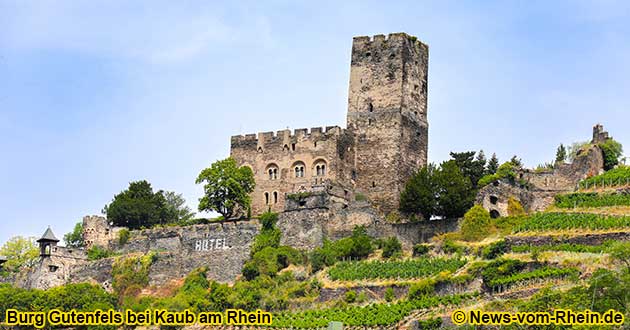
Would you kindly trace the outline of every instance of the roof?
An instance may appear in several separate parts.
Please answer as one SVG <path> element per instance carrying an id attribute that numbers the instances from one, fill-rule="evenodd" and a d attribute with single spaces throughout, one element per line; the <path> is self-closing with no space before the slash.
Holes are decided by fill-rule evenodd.
<path id="1" fill-rule="evenodd" d="M 36 242 L 49 241 L 59 242 L 59 240 L 57 239 L 49 226 L 45 232 L 39 240 Z"/>

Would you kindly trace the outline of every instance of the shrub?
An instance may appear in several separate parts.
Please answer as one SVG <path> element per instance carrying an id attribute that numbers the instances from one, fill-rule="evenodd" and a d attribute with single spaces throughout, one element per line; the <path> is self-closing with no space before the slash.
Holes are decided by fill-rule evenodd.
<path id="1" fill-rule="evenodd" d="M 464 247 L 454 242 L 453 240 L 449 239 L 445 239 L 442 244 L 442 248 L 443 252 L 448 253 L 456 253 L 460 254 L 464 252 Z"/>
<path id="2" fill-rule="evenodd" d="M 505 240 L 502 240 L 492 243 L 484 248 L 483 247 L 482 254 L 482 258 L 487 259 L 494 259 L 502 255 L 508 251 L 508 246 Z"/>
<path id="3" fill-rule="evenodd" d="M 395 299 L 395 295 L 394 291 L 392 287 L 388 287 L 385 291 L 384 295 L 384 299 L 388 302 L 391 302 Z"/>
<path id="4" fill-rule="evenodd" d="M 356 291 L 350 290 L 346 292 L 344 296 L 344 301 L 348 303 L 353 303 L 356 301 L 357 297 Z"/>
<path id="5" fill-rule="evenodd" d="M 604 170 L 612 170 L 615 166 L 619 164 L 619 159 L 623 153 L 623 149 L 622 145 L 618 142 L 612 139 L 609 139 L 604 142 L 600 143 L 599 146 L 602 151 L 604 159 Z"/>
<path id="6" fill-rule="evenodd" d="M 279 214 L 268 211 L 260 215 L 259 220 L 262 225 L 262 229 L 265 230 L 270 230 L 274 228 L 276 223 L 278 219 L 278 215 Z"/>
<path id="7" fill-rule="evenodd" d="M 420 299 L 426 296 L 432 295 L 434 293 L 435 287 L 434 287 L 436 282 L 435 279 L 425 279 L 421 281 L 413 284 L 409 287 L 408 300 L 415 300 Z"/>
<path id="8" fill-rule="evenodd" d="M 120 245 L 123 245 L 127 243 L 130 237 L 130 232 L 128 229 L 124 228 L 120 230 L 118 234 L 118 241 Z"/>
<path id="9" fill-rule="evenodd" d="M 415 244 L 413 248 L 413 256 L 421 256 L 426 254 L 429 252 L 430 248 L 428 245 L 424 244 Z"/>
<path id="10" fill-rule="evenodd" d="M 434 329 L 440 329 L 442 326 L 442 318 L 438 317 L 433 317 L 435 318 L 431 318 L 424 320 L 419 320 L 418 327 L 420 329 L 427 329 L 425 330 Z"/>
<path id="11" fill-rule="evenodd" d="M 479 205 L 475 205 L 465 214 L 463 222 L 462 222 L 460 231 L 463 239 L 467 241 L 479 240 L 486 236 L 490 233 L 491 229 L 491 223 L 492 221 L 489 212 Z"/>
<path id="12" fill-rule="evenodd" d="M 507 209 L 509 217 L 510 216 L 521 216 L 525 215 L 525 211 L 522 205 L 518 200 L 513 197 L 509 197 L 508 200 L 508 205 Z"/>
<path id="13" fill-rule="evenodd" d="M 94 245 L 87 251 L 88 259 L 92 261 L 110 257 L 114 255 L 114 253 L 99 246 L 98 245 Z"/>
<path id="14" fill-rule="evenodd" d="M 382 256 L 385 258 L 389 258 L 395 256 L 400 256 L 402 251 L 402 246 L 398 239 L 395 237 L 390 237 L 383 242 L 383 249 Z"/>
<path id="15" fill-rule="evenodd" d="M 262 230 L 259 234 L 255 236 L 254 241 L 251 248 L 251 254 L 252 256 L 256 253 L 262 250 L 267 247 L 277 248 L 280 244 L 281 235 L 281 231 L 276 228 L 271 228 L 273 229 Z"/>
<path id="16" fill-rule="evenodd" d="M 356 193 L 355 196 L 355 201 L 366 201 L 367 199 L 367 198 L 364 194 L 360 193 Z"/>
<path id="17" fill-rule="evenodd" d="M 515 170 L 518 168 L 518 164 L 512 161 L 504 163 L 500 166 L 495 174 L 489 174 L 484 176 L 479 180 L 478 185 L 479 188 L 483 187 L 495 181 L 502 179 L 508 179 L 509 182 L 513 183 L 515 182 L 516 174 Z"/>

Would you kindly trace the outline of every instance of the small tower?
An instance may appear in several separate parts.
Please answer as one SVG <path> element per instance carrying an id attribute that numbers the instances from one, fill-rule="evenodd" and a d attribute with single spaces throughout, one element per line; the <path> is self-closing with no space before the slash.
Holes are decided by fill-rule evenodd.
<path id="1" fill-rule="evenodd" d="M 39 243 L 40 251 L 40 257 L 49 257 L 59 241 L 54 234 L 49 226 L 41 238 L 36 241 Z"/>

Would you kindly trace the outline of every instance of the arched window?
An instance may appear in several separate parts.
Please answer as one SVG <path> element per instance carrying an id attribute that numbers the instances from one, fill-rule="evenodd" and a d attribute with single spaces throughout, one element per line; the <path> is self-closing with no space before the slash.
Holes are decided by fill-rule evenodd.
<path id="1" fill-rule="evenodd" d="M 305 175 L 305 166 L 303 162 L 295 162 L 293 166 L 294 174 L 296 178 L 303 178 Z"/>
<path id="2" fill-rule="evenodd" d="M 269 194 L 268 192 L 264 192 L 265 204 L 265 205 L 269 205 L 270 200 L 269 198 Z"/>
<path id="3" fill-rule="evenodd" d="M 326 176 L 327 170 L 327 162 L 321 159 L 314 162 L 314 173 L 315 173 L 317 177 L 321 177 Z"/>
<path id="4" fill-rule="evenodd" d="M 278 193 L 279 192 L 275 191 L 273 193 L 273 203 L 276 204 L 278 203 Z"/>
<path id="5" fill-rule="evenodd" d="M 368 110 L 369 112 L 373 112 L 373 104 L 370 102 L 368 105 Z"/>
<path id="6" fill-rule="evenodd" d="M 267 168 L 266 172 L 269 180 L 276 180 L 278 177 L 278 166 L 274 164 L 271 164 L 267 166 Z"/>

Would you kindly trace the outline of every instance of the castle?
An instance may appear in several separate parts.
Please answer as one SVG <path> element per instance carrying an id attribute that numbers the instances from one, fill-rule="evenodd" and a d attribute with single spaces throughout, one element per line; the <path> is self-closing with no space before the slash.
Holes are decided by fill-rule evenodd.
<path id="1" fill-rule="evenodd" d="M 404 33 L 394 33 L 387 36 L 357 37 L 353 39 L 347 115 L 347 129 L 335 126 L 280 131 L 235 136 L 231 138 L 231 155 L 239 165 L 251 167 L 257 184 L 251 196 L 252 204 L 252 214 L 259 214 L 270 209 L 277 212 L 285 211 L 288 195 L 295 193 L 323 190 L 332 186 L 340 187 L 348 198 L 357 194 L 363 195 L 384 214 L 398 209 L 399 195 L 410 176 L 419 168 L 426 165 L 428 138 L 427 105 L 428 46 Z"/>

